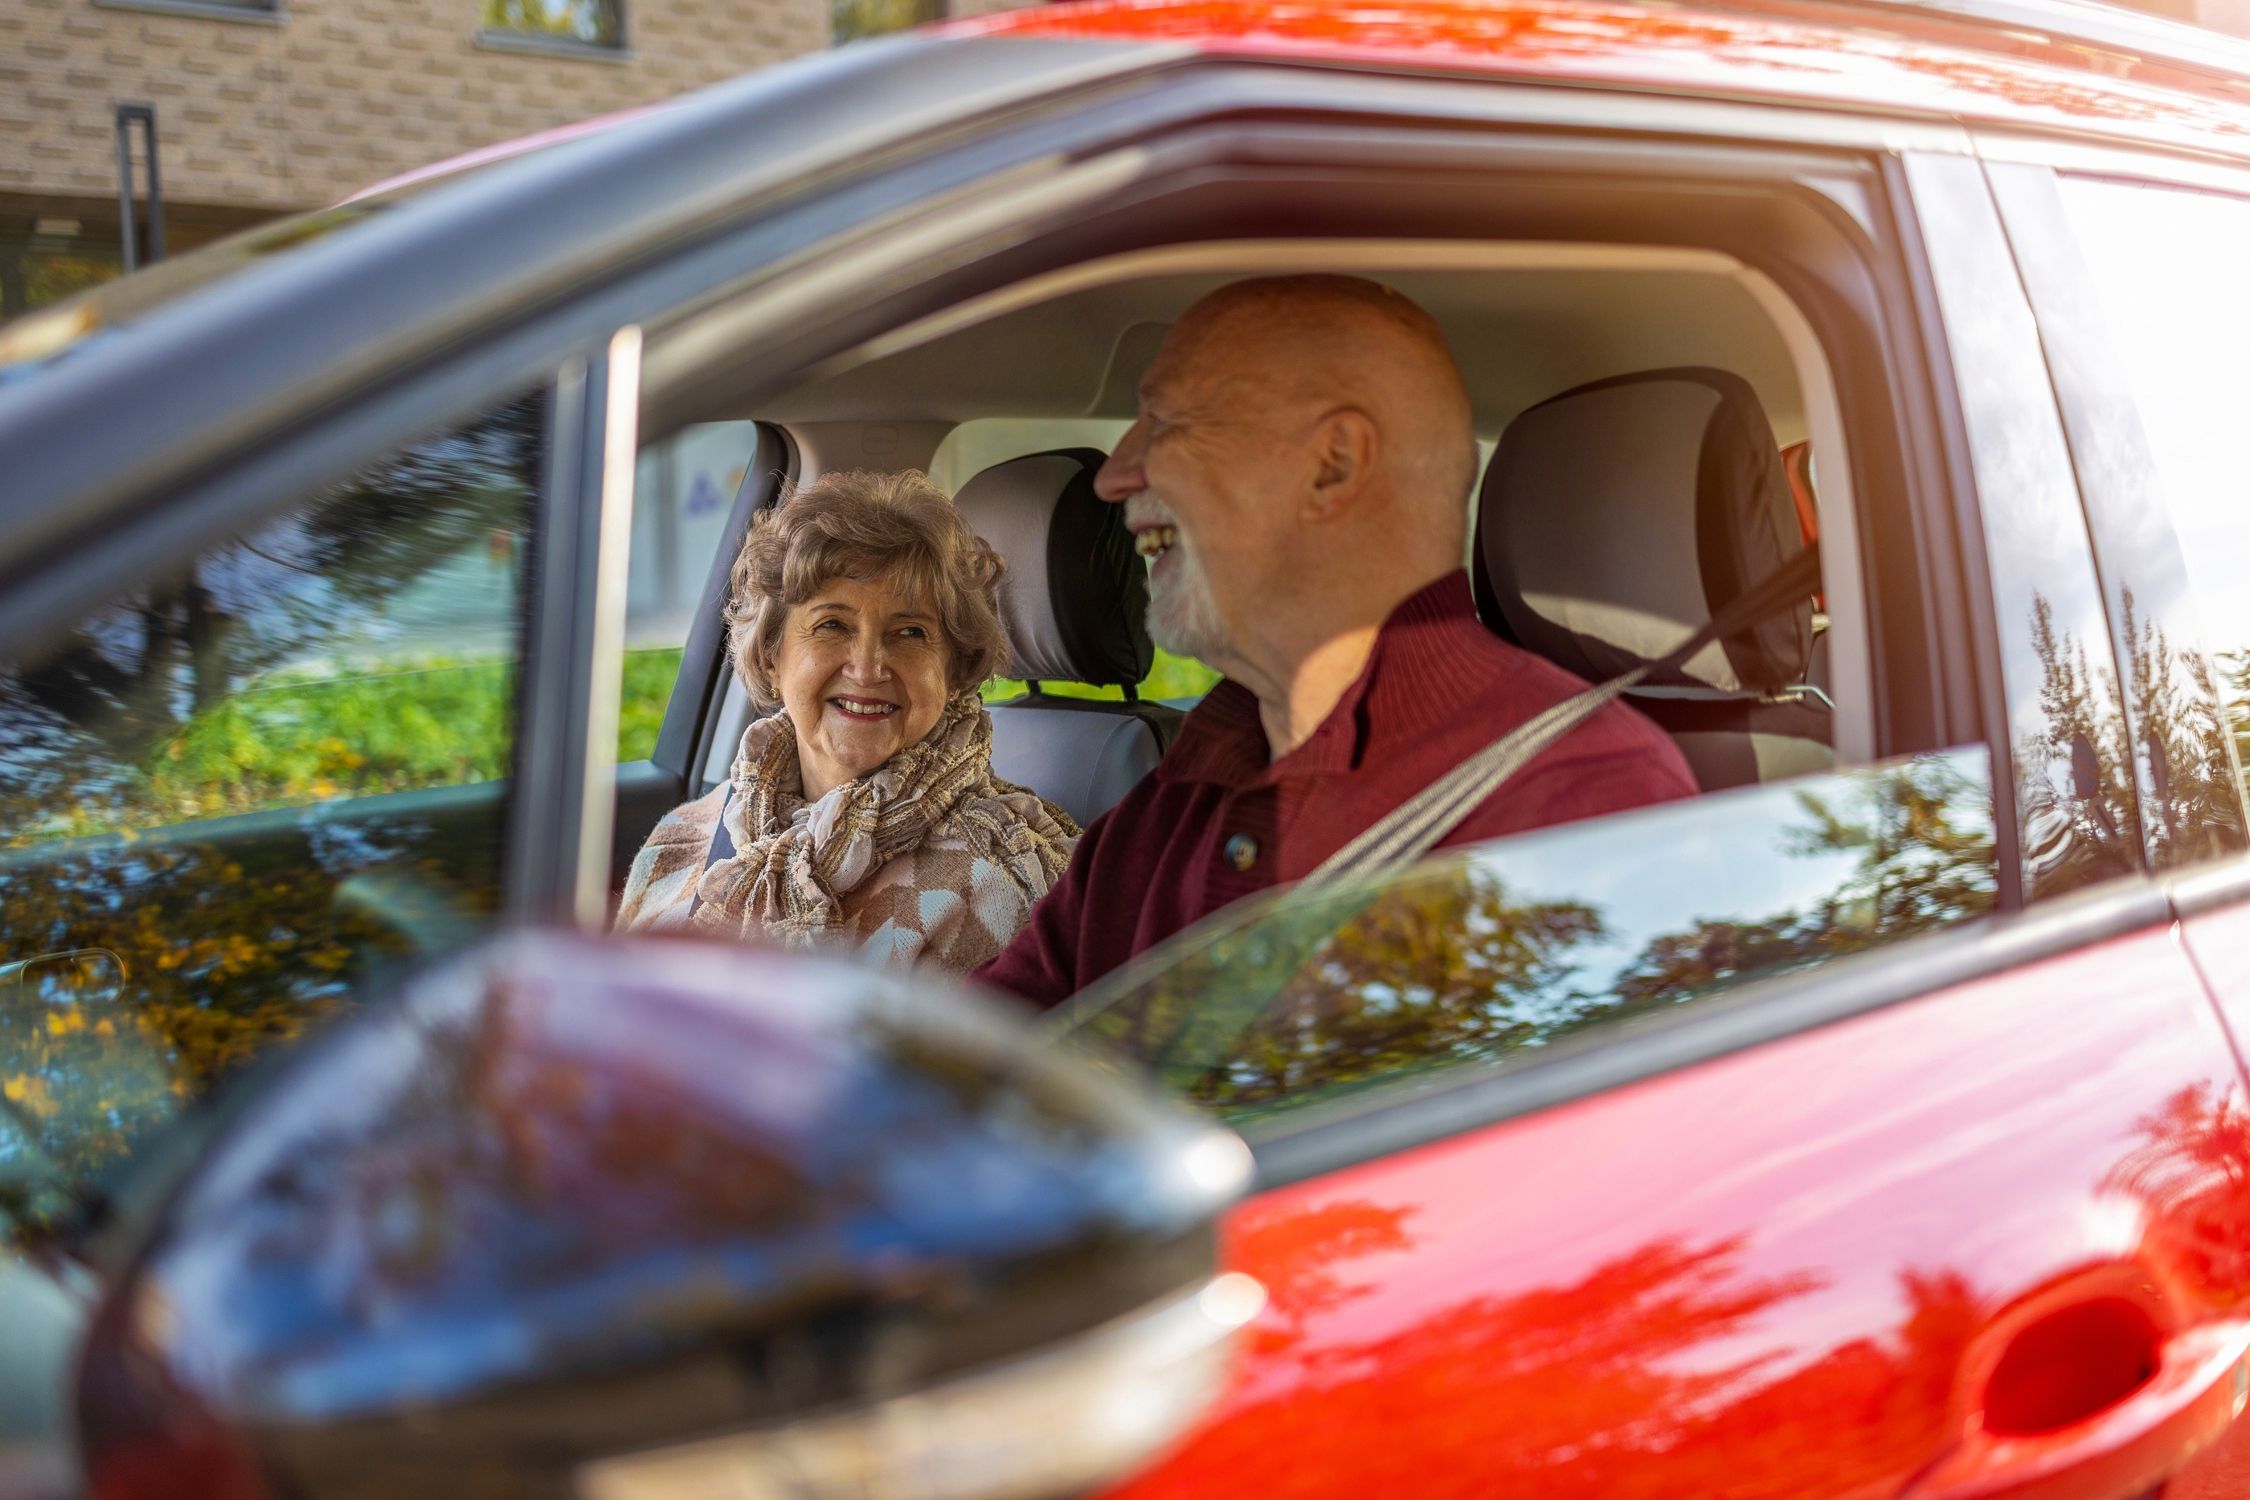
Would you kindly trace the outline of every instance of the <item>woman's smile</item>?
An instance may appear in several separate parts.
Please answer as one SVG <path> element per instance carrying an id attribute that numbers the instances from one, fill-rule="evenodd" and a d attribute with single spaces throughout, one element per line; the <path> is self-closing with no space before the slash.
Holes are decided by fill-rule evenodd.
<path id="1" fill-rule="evenodd" d="M 814 801 L 835 787 L 867 775 L 929 733 L 937 723 L 949 694 L 950 652 L 929 602 L 902 588 L 895 575 L 864 579 L 837 576 L 788 612 L 773 670 L 780 696 L 799 737 L 803 794 Z"/>

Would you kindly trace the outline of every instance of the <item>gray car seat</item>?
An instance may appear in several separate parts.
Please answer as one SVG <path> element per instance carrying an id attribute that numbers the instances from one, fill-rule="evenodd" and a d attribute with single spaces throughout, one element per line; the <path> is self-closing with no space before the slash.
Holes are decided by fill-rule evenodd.
<path id="1" fill-rule="evenodd" d="M 1505 431 L 1481 487 L 1475 569 L 1481 611 L 1498 632 L 1594 683 L 1660 658 L 1735 598 L 1781 567 L 1805 544 L 1777 444 L 1754 390 L 1736 375 L 1709 368 L 1678 368 L 1611 378 L 1574 389 L 1523 412 Z M 1808 681 L 1816 650 L 1814 602 L 1812 597 L 1707 646 L 1676 671 L 1632 689 L 1630 701 L 1673 736 L 1705 791 L 1827 769 L 1834 762 L 1832 712 L 1821 684 Z"/>
<path id="2" fill-rule="evenodd" d="M 1063 449 L 1019 458 L 983 470 L 959 489 L 955 502 L 972 530 L 999 552 L 1009 566 L 1000 601 L 1014 663 L 1010 673 L 1032 683 L 1032 695 L 993 706 L 995 772 L 1059 804 L 1083 825 L 1105 811 L 1156 764 L 1182 717 L 1179 711 L 1156 703 L 1091 701 L 1045 694 L 1041 684 L 1062 681 L 1123 688 L 1129 700 L 1150 669 L 1153 651 L 1145 627 L 1146 571 L 1123 524 L 1122 508 L 1096 497 L 1092 481 L 1105 456 L 1094 449 Z"/>

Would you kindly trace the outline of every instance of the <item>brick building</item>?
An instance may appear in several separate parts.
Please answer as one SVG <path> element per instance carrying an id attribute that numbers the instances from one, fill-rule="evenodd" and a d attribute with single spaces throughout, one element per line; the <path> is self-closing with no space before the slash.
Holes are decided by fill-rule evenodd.
<path id="1" fill-rule="evenodd" d="M 266 217 L 325 205 L 368 183 L 493 142 L 666 97 L 825 46 L 858 0 L 833 9 L 829 0 L 197 0 L 0 0 L 0 318 L 117 273 L 121 259 L 117 106 L 144 103 L 155 111 L 167 251 L 176 252 Z M 875 14 L 913 20 L 927 0 L 893 1 Z M 146 185 L 137 130 L 132 137 L 136 178 Z"/>

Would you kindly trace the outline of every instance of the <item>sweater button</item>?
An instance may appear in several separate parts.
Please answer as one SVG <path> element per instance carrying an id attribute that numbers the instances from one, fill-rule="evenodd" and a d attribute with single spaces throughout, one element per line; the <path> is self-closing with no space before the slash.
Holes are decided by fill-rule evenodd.
<path id="1" fill-rule="evenodd" d="M 1226 840 L 1223 849 L 1223 856 L 1228 865 L 1238 873 L 1247 873 L 1255 866 L 1260 852 L 1257 840 L 1247 833 L 1237 833 Z"/>

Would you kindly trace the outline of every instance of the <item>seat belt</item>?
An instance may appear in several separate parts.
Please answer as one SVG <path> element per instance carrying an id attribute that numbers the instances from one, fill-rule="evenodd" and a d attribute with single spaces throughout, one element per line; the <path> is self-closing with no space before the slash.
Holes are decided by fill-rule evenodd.
<path id="1" fill-rule="evenodd" d="M 731 776 L 720 809 L 711 844 L 703 866 L 706 873 L 718 863 L 735 855 L 736 847 L 724 817 L 733 797 L 734 787 Z M 688 915 L 692 917 L 702 903 L 700 876 L 697 893 L 691 900 Z"/>
<path id="2" fill-rule="evenodd" d="M 1648 675 L 1678 668 L 1710 642 L 1762 621 L 1774 610 L 1810 596 L 1821 582 L 1816 540 L 1735 600 L 1668 655 L 1587 689 L 1547 709 L 1469 757 L 1364 831 L 1299 882 L 1299 890 L 1312 890 L 1340 881 L 1372 878 L 1398 870 L 1422 858 L 1524 766 Z"/>

